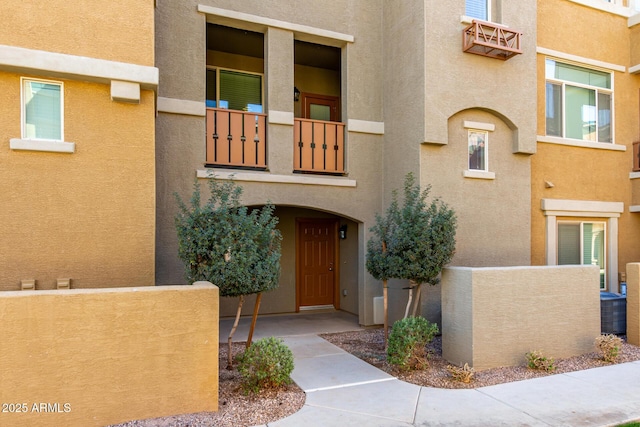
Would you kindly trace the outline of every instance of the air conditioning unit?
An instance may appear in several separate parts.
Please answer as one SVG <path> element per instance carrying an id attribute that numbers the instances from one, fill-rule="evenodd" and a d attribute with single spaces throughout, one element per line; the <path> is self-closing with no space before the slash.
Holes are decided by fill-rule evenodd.
<path id="1" fill-rule="evenodd" d="M 626 334 L 626 296 L 608 292 L 601 292 L 600 296 L 601 308 L 601 332 L 604 334 Z"/>

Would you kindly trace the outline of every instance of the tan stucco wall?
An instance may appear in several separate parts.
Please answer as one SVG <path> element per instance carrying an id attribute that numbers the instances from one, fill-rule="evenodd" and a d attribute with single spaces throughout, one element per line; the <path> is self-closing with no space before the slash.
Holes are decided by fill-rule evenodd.
<path id="1" fill-rule="evenodd" d="M 526 361 L 525 353 L 539 349 L 546 357 L 559 358 L 580 355 L 594 350 L 594 340 L 600 333 L 599 269 L 593 266 L 562 266 L 557 267 L 468 268 L 454 267 L 445 269 L 442 278 L 442 319 L 443 357 L 450 362 L 460 366 L 466 363 L 478 370 L 502 366 L 523 365 Z"/>
<path id="2" fill-rule="evenodd" d="M 497 116 L 480 110 L 469 110 L 451 117 L 448 128 L 449 144 L 442 146 L 424 144 L 421 151 L 422 173 L 421 185 L 432 185 L 431 197 L 439 197 L 455 210 L 457 216 L 456 253 L 451 265 L 470 266 L 508 266 L 529 264 L 530 234 L 529 215 L 530 156 L 512 153 L 511 146 L 514 132 Z M 463 172 L 469 168 L 468 139 L 468 128 L 464 128 L 465 121 L 494 125 L 496 130 L 488 132 L 487 157 L 489 171 L 495 173 L 495 179 L 479 179 L 464 177 Z"/>
<path id="3" fill-rule="evenodd" d="M 0 210 L 0 233 L 3 243 L 0 249 L 0 290 L 19 290 L 21 279 L 36 279 L 38 289 L 53 289 L 58 278 L 72 278 L 71 286 L 79 288 L 109 286 L 141 286 L 154 284 L 155 186 L 154 93 L 142 90 L 140 105 L 111 102 L 109 85 L 59 79 L 64 85 L 64 139 L 77 145 L 73 154 L 9 150 L 9 139 L 21 137 L 20 98 L 20 74 L 0 73 L 0 165 L 0 179 L 3 183 L 2 206 Z"/>
<path id="4" fill-rule="evenodd" d="M 0 331 L 5 349 L 0 356 L 0 369 L 3 373 L 0 402 L 26 404 L 27 413 L 0 413 L 0 424 L 15 426 L 103 426 L 135 419 L 217 410 L 218 398 L 218 289 L 210 284 L 201 283 L 192 286 L 54 291 L 25 291 L 0 293 Z M 33 404 L 58 404 L 57 413 L 35 413 Z"/>
<path id="5" fill-rule="evenodd" d="M 626 311 L 627 329 L 626 327 L 627 342 L 636 346 L 640 345 L 640 263 L 630 263 L 626 265 L 627 292 L 626 305 Z"/>
<path id="6" fill-rule="evenodd" d="M 313 71 L 313 79 L 319 72 L 294 65 L 294 40 L 298 37 L 308 41 L 342 48 L 342 65 L 340 87 L 333 86 L 325 88 L 342 95 L 341 118 L 343 122 L 353 119 L 378 123 L 383 120 L 380 56 L 381 50 L 380 1 L 336 1 L 331 7 L 312 1 L 295 2 L 279 1 L 267 3 L 252 0 L 243 2 L 222 0 L 185 3 L 159 2 L 156 15 L 156 65 L 160 70 L 159 96 L 200 102 L 204 102 L 206 57 L 205 32 L 207 21 L 233 27 L 233 22 L 220 20 L 197 12 L 198 3 L 280 21 L 295 25 L 304 25 L 323 31 L 332 31 L 353 36 L 353 43 L 332 40 L 280 28 L 260 26 L 247 29 L 265 32 L 265 111 L 294 114 L 296 109 L 292 91 L 299 73 Z M 269 201 L 277 206 L 297 207 L 330 213 L 352 222 L 348 247 L 348 268 L 341 268 L 341 285 L 349 282 L 348 297 L 341 299 L 341 308 L 358 312 L 362 324 L 372 323 L 373 297 L 382 294 L 380 284 L 365 273 L 363 256 L 369 228 L 377 211 L 381 211 L 382 153 L 384 136 L 376 134 L 346 132 L 347 180 L 357 183 L 355 187 L 249 182 L 241 182 L 244 189 L 243 204 L 260 206 Z M 173 193 L 177 192 L 185 199 L 190 197 L 196 170 L 204 168 L 205 117 L 160 113 L 156 122 L 157 166 L 159 171 L 157 185 L 157 283 L 182 283 L 183 269 L 176 257 L 177 249 L 174 220 L 176 207 Z M 293 125 L 270 122 L 267 127 L 268 161 L 269 170 L 260 175 L 284 175 L 307 178 L 311 175 L 293 174 Z M 290 287 L 283 286 L 289 293 L 277 297 L 264 295 L 262 307 L 273 312 L 295 310 L 295 295 Z M 295 271 L 293 253 L 283 249 L 283 273 Z M 335 73 L 323 71 L 323 78 Z M 239 29 L 248 23 L 236 22 Z M 230 310 L 235 314 L 235 300 Z M 229 312 L 224 302 L 223 313 Z M 221 56 L 227 62 L 233 58 Z"/>
<path id="7" fill-rule="evenodd" d="M 640 219 L 637 214 L 629 213 L 629 206 L 635 203 L 632 197 L 632 180 L 628 179 L 631 169 L 633 152 L 631 143 L 639 138 L 640 126 L 638 113 L 640 77 L 616 70 L 613 74 L 614 90 L 614 141 L 616 145 L 626 147 L 626 151 L 616 151 L 551 144 L 541 142 L 537 144 L 537 153 L 531 160 L 532 173 L 531 186 L 532 265 L 545 265 L 545 218 L 541 209 L 541 198 L 617 202 L 624 202 L 625 211 L 619 218 L 618 251 L 618 270 L 623 272 L 626 264 L 637 260 L 639 255 L 636 243 L 640 237 Z M 538 0 L 538 47 L 625 67 L 634 66 L 631 42 L 637 43 L 634 29 L 629 29 L 627 18 L 562 0 Z M 537 135 L 545 135 L 545 55 L 539 54 L 537 60 L 538 78 L 537 82 L 538 98 Z M 617 292 L 619 287 L 614 282 L 610 290 Z M 545 182 L 553 183 L 553 188 L 545 188 Z M 566 22 L 574 22 L 580 25 L 565 25 Z"/>
<path id="8" fill-rule="evenodd" d="M 0 44 L 52 52 L 69 54 L 151 66 L 154 62 L 154 0 L 118 1 L 101 2 L 95 1 L 70 2 L 63 0 L 46 1 L 46 7 L 39 3 L 33 3 L 16 0 L 4 0 L 0 6 L 0 15 L 7 24 L 0 26 Z"/>

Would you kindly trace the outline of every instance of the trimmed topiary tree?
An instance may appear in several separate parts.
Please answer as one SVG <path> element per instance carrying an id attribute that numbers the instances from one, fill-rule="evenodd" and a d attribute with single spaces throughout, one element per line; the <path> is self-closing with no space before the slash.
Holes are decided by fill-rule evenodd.
<path id="1" fill-rule="evenodd" d="M 245 295 L 257 294 L 256 303 L 247 346 L 251 345 L 251 339 L 256 320 L 262 293 L 277 288 L 279 281 L 282 234 L 276 228 L 279 219 L 273 215 L 274 205 L 268 204 L 261 209 L 250 210 L 239 202 L 243 190 L 232 181 L 221 183 L 213 177 L 210 181 L 210 198 L 202 205 L 199 182 L 195 181 L 193 193 L 189 207 L 176 195 L 179 211 L 175 219 L 178 237 L 178 254 L 185 266 L 187 282 L 191 283 L 203 280 L 212 282 L 219 287 L 221 297 L 239 297 L 236 318 L 228 339 L 229 351 L 228 369 L 232 369 L 232 358 L 231 345 L 234 333 L 237 327 Z"/>
<path id="2" fill-rule="evenodd" d="M 404 190 L 404 198 L 397 222 L 393 248 L 395 255 L 400 258 L 395 278 L 408 279 L 410 283 L 409 298 L 404 318 L 408 317 L 414 288 L 416 292 L 413 311 L 415 317 L 420 301 L 421 284 L 426 283 L 432 285 L 439 283 L 439 276 L 443 267 L 451 261 L 455 252 L 455 239 L 457 222 L 455 212 L 437 197 L 428 204 L 426 200 L 431 190 L 429 185 L 422 192 L 411 172 L 405 177 Z M 396 200 L 397 195 L 395 192 L 392 199 Z"/>
<path id="3" fill-rule="evenodd" d="M 434 199 L 429 205 L 426 200 L 430 191 L 430 185 L 422 192 L 416 183 L 413 174 L 409 173 L 405 178 L 403 203 L 400 207 L 397 189 L 392 192 L 392 201 L 384 216 L 376 215 L 376 224 L 370 228 L 371 237 L 367 243 L 367 253 L 366 268 L 373 277 L 383 281 L 385 343 L 388 335 L 388 278 L 406 279 L 410 280 L 409 297 L 404 318 L 408 317 L 412 301 L 414 305 L 413 313 L 415 317 L 420 300 L 420 287 L 421 283 L 438 284 L 440 271 L 452 258 L 455 252 L 456 213 L 438 198 Z M 413 296 L 413 289 L 417 289 L 415 302 Z"/>

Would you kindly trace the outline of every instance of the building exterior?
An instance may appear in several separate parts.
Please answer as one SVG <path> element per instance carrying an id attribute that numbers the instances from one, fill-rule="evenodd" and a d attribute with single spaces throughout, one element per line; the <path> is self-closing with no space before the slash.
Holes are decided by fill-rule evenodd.
<path id="1" fill-rule="evenodd" d="M 158 73 L 154 65 L 154 1 L 72 2 L 53 0 L 45 8 L 38 4 L 9 0 L 0 5 L 0 15 L 12 24 L 0 28 L 0 132 L 3 142 L 0 151 L 0 179 L 2 183 L 2 201 L 0 205 L 0 290 L 41 289 L 154 285 L 155 251 L 155 105 L 154 95 L 158 82 Z"/>
<path id="2" fill-rule="evenodd" d="M 0 31 L 0 115 L 6 143 L 0 154 L 4 204 L 1 215 L 0 290 L 29 287 L 35 279 L 36 289 L 54 288 L 70 279 L 73 287 L 185 284 L 184 269 L 177 256 L 176 195 L 188 200 L 197 181 L 205 190 L 210 179 L 235 180 L 244 188 L 243 203 L 251 207 L 274 203 L 284 239 L 280 287 L 262 298 L 261 313 L 281 313 L 334 308 L 357 314 L 362 325 L 378 324 L 380 285 L 365 269 L 366 246 L 376 214 L 384 211 L 407 173 L 413 172 L 423 187 L 455 209 L 458 219 L 457 248 L 452 265 L 469 267 L 550 265 L 572 263 L 601 265 L 601 290 L 618 291 L 624 265 L 640 257 L 634 243 L 640 236 L 640 141 L 640 0 L 454 0 L 447 2 L 408 0 L 333 0 L 330 4 L 308 0 L 193 0 L 73 5 L 56 0 L 45 10 L 10 1 L 0 9 L 15 22 L 26 22 L 19 32 L 11 25 Z M 407 283 L 391 281 L 391 319 L 403 315 Z M 422 313 L 432 320 L 440 320 L 440 289 L 427 288 Z M 53 125 L 31 107 L 53 105 Z M 236 301 L 222 301 L 221 316 L 234 314 Z M 249 299 L 244 314 L 253 309 Z"/>
<path id="3" fill-rule="evenodd" d="M 553 1 L 538 1 L 537 76 L 537 153 L 532 158 L 531 201 L 532 263 L 538 265 L 571 264 L 597 264 L 601 270 L 600 287 L 602 291 L 619 292 L 619 283 L 625 279 L 617 273 L 625 271 L 625 265 L 638 259 L 640 255 L 637 244 L 640 234 L 640 218 L 638 214 L 638 153 L 633 143 L 640 140 L 640 38 L 640 2 Z"/>
<path id="4" fill-rule="evenodd" d="M 564 256 L 591 249 L 589 263 L 602 261 L 603 290 L 618 291 L 618 270 L 638 256 L 633 245 L 640 230 L 635 211 L 640 203 L 632 159 L 633 141 L 640 139 L 638 112 L 640 33 L 636 2 L 593 0 L 558 0 L 548 1 L 458 0 L 450 2 L 336 0 L 329 7 L 310 1 L 275 1 L 192 0 L 180 2 L 159 2 L 156 9 L 156 65 L 160 71 L 156 133 L 157 159 L 157 284 L 183 283 L 173 220 L 177 211 L 173 193 L 188 199 L 195 179 L 204 184 L 212 174 L 219 179 L 234 179 L 244 187 L 244 204 L 258 207 L 269 201 L 276 205 L 284 240 L 280 288 L 264 296 L 261 312 L 276 313 L 331 307 L 359 314 L 360 324 L 374 324 L 374 299 L 381 294 L 381 287 L 365 270 L 366 243 L 377 212 L 383 211 L 409 171 L 415 173 L 421 185 L 455 209 L 459 222 L 455 266 L 504 266 L 582 263 Z M 406 299 L 405 283 L 391 282 L 392 317 L 399 317 Z M 427 289 L 423 310 L 430 319 L 439 320 L 439 288 Z M 592 101 L 580 105 L 578 116 L 569 114 L 573 87 Z M 575 83 L 565 76 L 575 71 L 609 83 Z M 232 315 L 236 305 L 222 302 L 221 315 Z M 598 118 L 595 122 L 572 123 L 580 114 Z M 579 233 L 572 252 L 564 243 Z M 554 64 L 558 72 L 547 77 Z"/>

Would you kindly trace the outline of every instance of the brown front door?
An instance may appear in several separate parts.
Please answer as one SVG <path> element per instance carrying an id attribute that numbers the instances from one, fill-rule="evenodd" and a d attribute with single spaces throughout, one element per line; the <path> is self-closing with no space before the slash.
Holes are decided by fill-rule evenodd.
<path id="1" fill-rule="evenodd" d="M 336 245 L 338 221 L 333 219 L 297 219 L 297 296 L 298 308 L 308 308 L 316 306 L 332 306 L 337 308 L 335 299 L 336 273 Z"/>

